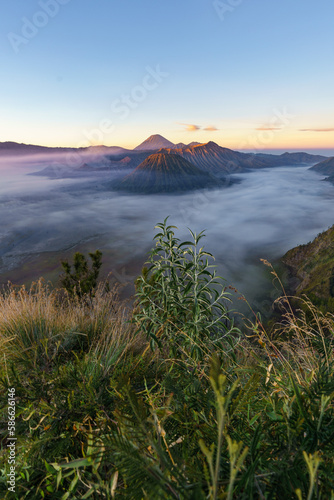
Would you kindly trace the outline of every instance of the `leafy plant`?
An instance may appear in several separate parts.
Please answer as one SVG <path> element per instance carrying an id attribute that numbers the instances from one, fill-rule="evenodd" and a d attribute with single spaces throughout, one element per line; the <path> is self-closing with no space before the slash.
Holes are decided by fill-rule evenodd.
<path id="1" fill-rule="evenodd" d="M 242 443 L 232 440 L 226 432 L 226 418 L 228 413 L 228 409 L 234 392 L 238 383 L 237 380 L 228 390 L 227 383 L 227 377 L 221 372 L 219 358 L 213 358 L 211 362 L 211 369 L 210 380 L 216 399 L 217 427 L 217 445 L 211 444 L 209 449 L 202 438 L 199 442 L 200 447 L 206 458 L 209 468 L 211 483 L 209 485 L 210 499 L 214 500 L 218 499 L 223 439 L 225 436 L 228 446 L 230 465 L 230 476 L 227 495 L 227 500 L 232 500 L 233 496 L 233 489 L 237 474 L 243 463 L 248 452 L 248 447 L 244 448 Z"/>
<path id="2" fill-rule="evenodd" d="M 149 266 L 137 282 L 138 300 L 134 311 L 117 297 L 117 289 L 106 292 L 101 282 L 93 294 L 67 300 L 67 295 L 39 282 L 29 290 L 11 286 L 0 296 L 0 420 L 8 422 L 8 389 L 15 387 L 16 411 L 16 491 L 14 497 L 8 489 L 8 469 L 7 424 L 2 426 L 0 457 L 0 498 L 53 499 L 98 498 L 140 500 L 152 498 L 190 500 L 221 498 L 233 500 L 334 498 L 334 334 L 334 315 L 323 313 L 306 299 L 301 299 L 302 308 L 296 312 L 285 295 L 276 302 L 282 315 L 269 333 L 256 315 L 254 324 L 241 325 L 237 343 L 228 314 L 221 280 L 210 269 L 210 256 L 197 246 L 198 237 L 192 233 L 192 241 L 181 244 L 165 221 L 161 226 Z M 134 335 L 133 316 L 142 335 Z M 148 341 L 162 347 L 152 352 Z M 215 302 L 217 297 L 222 299 L 220 309 Z"/>
<path id="3" fill-rule="evenodd" d="M 203 358 L 203 341 L 216 346 L 220 345 L 227 336 L 237 332 L 227 310 L 228 294 L 225 289 L 222 278 L 218 276 L 209 261 L 213 256 L 199 247 L 199 243 L 204 236 L 203 231 L 198 235 L 189 230 L 193 241 L 180 242 L 174 233 L 175 226 L 167 226 L 167 218 L 155 227 L 160 230 L 155 236 L 156 246 L 151 252 L 148 263 L 149 267 L 143 269 L 142 275 L 136 281 L 137 308 L 133 319 L 137 323 L 139 330 L 145 331 L 152 348 L 166 346 L 173 356 L 180 356 L 185 349 L 187 356 L 197 359 Z"/>

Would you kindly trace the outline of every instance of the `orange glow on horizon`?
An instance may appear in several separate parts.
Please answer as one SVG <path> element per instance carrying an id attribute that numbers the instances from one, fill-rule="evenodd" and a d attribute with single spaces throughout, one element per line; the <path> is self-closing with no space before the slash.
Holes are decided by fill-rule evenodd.
<path id="1" fill-rule="evenodd" d="M 229 129 L 228 125 L 214 133 L 199 131 L 194 132 L 176 131 L 174 127 L 168 129 L 157 126 L 155 131 L 147 127 L 140 131 L 134 126 L 120 128 L 112 134 L 103 137 L 103 141 L 90 141 L 82 135 L 80 129 L 74 129 L 69 127 L 65 130 L 53 129 L 20 130 L 12 130 L 0 131 L 1 142 L 9 141 L 21 143 L 38 145 L 48 147 L 64 147 L 77 148 L 92 145 L 118 146 L 127 149 L 133 149 L 154 133 L 159 133 L 167 139 L 176 144 L 181 142 L 187 144 L 195 141 L 203 144 L 212 141 L 223 147 L 235 150 L 250 150 L 254 151 L 279 150 L 330 150 L 334 151 L 334 130 L 328 127 L 302 131 L 302 128 L 296 129 L 259 130 L 255 128 L 244 130 L 234 127 Z"/>

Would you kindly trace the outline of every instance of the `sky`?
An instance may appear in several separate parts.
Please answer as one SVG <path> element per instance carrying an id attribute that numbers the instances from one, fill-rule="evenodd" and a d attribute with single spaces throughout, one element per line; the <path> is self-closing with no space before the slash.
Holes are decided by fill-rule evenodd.
<path id="1" fill-rule="evenodd" d="M 97 0 L 2 0 L 0 24 L 1 52 L 0 95 L 0 141 L 12 141 L 52 146 L 68 146 L 77 147 L 99 144 L 135 147 L 150 135 L 159 133 L 174 142 L 205 142 L 212 140 L 223 146 L 238 150 L 315 150 L 334 154 L 334 69 L 333 60 L 334 38 L 334 0 L 282 0 L 278 1 L 256 0 Z"/>

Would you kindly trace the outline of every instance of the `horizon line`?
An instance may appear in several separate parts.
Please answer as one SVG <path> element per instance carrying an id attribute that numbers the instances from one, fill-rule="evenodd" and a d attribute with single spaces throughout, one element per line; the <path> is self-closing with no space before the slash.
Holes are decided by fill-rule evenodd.
<path id="1" fill-rule="evenodd" d="M 222 146 L 215 141 L 210 140 L 205 142 L 193 141 L 191 142 L 196 142 L 199 144 L 206 144 L 212 142 L 218 144 L 218 146 L 233 150 L 233 151 L 252 152 L 267 152 L 271 151 L 294 152 L 317 151 L 332 151 L 334 155 L 334 147 L 322 147 L 313 146 L 305 148 L 296 146 L 297 147 L 276 147 L 250 148 L 234 148 L 230 146 Z M 65 146 L 63 145 L 48 145 L 39 143 L 34 143 L 18 142 L 14 140 L 8 140 L 4 141 L 0 141 L 0 145 L 3 144 L 10 143 L 27 146 L 32 146 L 57 149 L 87 149 L 93 147 L 105 147 L 107 148 L 118 147 L 126 150 L 133 151 L 137 146 L 133 148 L 129 147 L 115 145 L 99 144 L 90 144 L 87 146 L 81 146 L 81 147 L 70 145 Z M 146 139 L 139 144 L 140 145 L 147 140 Z M 159 134 L 152 134 L 155 135 L 161 135 Z"/>

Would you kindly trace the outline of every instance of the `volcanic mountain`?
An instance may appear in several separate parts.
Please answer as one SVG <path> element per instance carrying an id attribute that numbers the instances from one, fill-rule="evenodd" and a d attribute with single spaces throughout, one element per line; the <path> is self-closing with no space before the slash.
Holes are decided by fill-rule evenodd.
<path id="1" fill-rule="evenodd" d="M 305 163 L 310 164 L 314 163 L 326 157 L 310 155 L 306 153 L 285 153 L 281 155 L 259 154 L 242 153 L 226 148 L 222 147 L 211 141 L 205 144 L 199 144 L 179 149 L 163 149 L 159 151 L 168 154 L 178 154 L 203 170 L 217 175 L 221 174 L 243 172 L 253 169 L 266 168 Z"/>
<path id="2" fill-rule="evenodd" d="M 156 134 L 157 135 L 152 135 L 142 143 L 135 148 L 134 147 L 134 151 L 154 151 L 158 150 L 162 148 L 173 148 L 175 145 L 171 142 L 160 135 Z"/>
<path id="3" fill-rule="evenodd" d="M 138 166 L 132 173 L 113 185 L 113 188 L 117 190 L 147 194 L 152 193 L 166 193 L 187 191 L 209 187 L 218 187 L 221 183 L 219 180 L 210 174 L 198 168 L 180 156 L 171 154 L 158 153 L 151 155 Z"/>
<path id="4" fill-rule="evenodd" d="M 258 162 L 255 161 L 255 155 L 251 155 L 234 151 L 227 148 L 222 147 L 211 141 L 205 144 L 201 144 L 190 146 L 180 149 L 163 149 L 158 152 L 169 154 L 177 154 L 179 155 L 204 171 L 214 174 L 224 174 L 244 171 L 254 167 L 254 163 L 260 164 L 256 166 L 262 166 L 262 159 Z"/>

